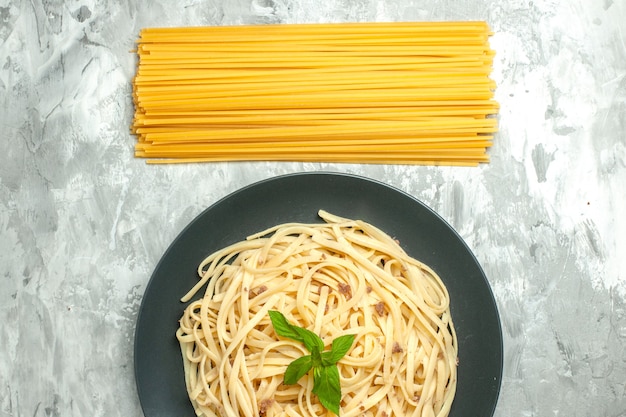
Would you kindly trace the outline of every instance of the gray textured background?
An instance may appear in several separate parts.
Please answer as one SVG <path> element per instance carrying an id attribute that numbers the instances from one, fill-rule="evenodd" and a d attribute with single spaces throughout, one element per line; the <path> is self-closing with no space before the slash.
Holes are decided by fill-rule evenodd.
<path id="1" fill-rule="evenodd" d="M 504 379 L 496 416 L 626 416 L 626 90 L 626 0 L 458 0 L 276 0 L 148 1 L 130 0 L 38 1 L 0 0 L 0 387 L 0 417 L 141 416 L 134 383 L 132 354 L 134 326 L 143 291 L 158 260 L 179 231 L 208 205 L 240 187 L 277 174 L 323 169 L 360 174 L 391 184 L 424 201 L 451 223 L 472 248 L 489 278 L 501 312 L 505 345 Z M 498 85 L 501 130 L 491 151 L 492 163 L 476 168 L 452 168 L 283 163 L 226 163 L 199 165 L 149 166 L 132 156 L 130 81 L 135 71 L 134 43 L 141 27 L 175 25 L 456 19 L 489 21 L 495 33 L 491 43 L 497 52 L 493 76 Z"/>

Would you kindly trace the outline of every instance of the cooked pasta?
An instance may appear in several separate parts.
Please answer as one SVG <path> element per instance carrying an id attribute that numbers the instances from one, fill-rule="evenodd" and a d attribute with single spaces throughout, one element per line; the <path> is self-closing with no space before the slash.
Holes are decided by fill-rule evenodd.
<path id="1" fill-rule="evenodd" d="M 202 161 L 272 160 L 383 163 L 473 165 L 488 161 L 487 151 L 497 130 L 497 103 L 494 99 L 495 83 L 490 78 L 494 53 L 489 44 L 490 31 L 486 22 L 393 22 L 386 23 L 285 24 L 273 25 L 163 28 L 146 28 L 141 31 L 137 47 L 139 62 L 133 85 L 135 113 L 131 128 L 137 139 L 135 155 L 154 163 Z"/>
<path id="2" fill-rule="evenodd" d="M 320 210 L 325 223 L 317 224 L 286 223 L 261 232 L 209 255 L 198 267 L 199 281 L 181 300 L 188 303 L 206 285 L 204 293 L 184 310 L 176 335 L 180 343 L 189 398 L 199 416 L 293 416 L 329 416 L 312 392 L 313 376 L 307 374 L 295 385 L 283 385 L 283 375 L 290 362 L 307 353 L 298 342 L 277 337 L 267 312 L 278 309 L 295 325 L 307 328 L 320 336 L 328 347 L 333 339 L 347 333 L 356 335 L 352 348 L 337 364 L 340 374 L 342 398 L 340 408 L 340 416 L 431 416 L 444 417 L 448 415 L 455 394 L 457 378 L 457 340 L 450 313 L 449 296 L 445 285 L 432 269 L 407 254 L 394 239 L 372 225 L 362 221 L 341 218 Z"/>

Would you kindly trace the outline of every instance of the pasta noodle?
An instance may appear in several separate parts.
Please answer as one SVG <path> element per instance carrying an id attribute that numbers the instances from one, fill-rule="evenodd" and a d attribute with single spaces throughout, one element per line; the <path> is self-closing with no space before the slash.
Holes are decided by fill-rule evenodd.
<path id="1" fill-rule="evenodd" d="M 494 99 L 495 83 L 490 78 L 494 53 L 489 44 L 490 31 L 486 22 L 393 22 L 386 23 L 285 24 L 277 25 L 159 28 L 146 28 L 141 31 L 137 47 L 139 62 L 133 82 L 135 113 L 131 129 L 136 136 L 135 155 L 152 163 L 204 161 L 270 160 L 424 164 L 475 165 L 489 161 L 487 152 L 497 128 L 498 103 Z"/>
<path id="2" fill-rule="evenodd" d="M 347 333 L 356 335 L 352 348 L 337 364 L 340 374 L 342 396 L 340 416 L 388 416 L 447 417 L 455 394 L 457 378 L 457 340 L 450 313 L 448 291 L 433 269 L 406 254 L 396 241 L 374 226 L 362 221 L 341 218 L 321 210 L 319 214 L 326 222 L 319 224 L 285 223 L 259 233 L 207 256 L 198 269 L 200 280 L 181 300 L 188 302 L 206 285 L 203 296 L 187 305 L 176 334 L 180 343 L 189 398 L 199 416 L 268 416 L 324 416 L 328 414 L 312 393 L 313 377 L 307 374 L 295 385 L 282 385 L 284 372 L 290 362 L 306 354 L 304 345 L 276 336 L 268 314 L 270 310 L 279 310 L 293 323 L 313 331 L 323 339 L 327 348 L 336 337 Z"/>

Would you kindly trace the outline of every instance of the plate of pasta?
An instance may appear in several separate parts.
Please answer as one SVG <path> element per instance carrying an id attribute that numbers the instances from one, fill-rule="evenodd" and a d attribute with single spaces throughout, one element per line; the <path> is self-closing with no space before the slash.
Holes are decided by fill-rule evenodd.
<path id="1" fill-rule="evenodd" d="M 495 411 L 502 375 L 503 347 L 499 312 L 488 281 L 475 256 L 454 229 L 434 211 L 410 195 L 378 181 L 349 174 L 316 172 L 291 174 L 267 179 L 240 189 L 207 208 L 180 233 L 159 261 L 147 286 L 138 315 L 135 337 L 135 375 L 140 403 L 146 417 L 193 415 L 206 416 L 386 416 L 491 417 Z"/>

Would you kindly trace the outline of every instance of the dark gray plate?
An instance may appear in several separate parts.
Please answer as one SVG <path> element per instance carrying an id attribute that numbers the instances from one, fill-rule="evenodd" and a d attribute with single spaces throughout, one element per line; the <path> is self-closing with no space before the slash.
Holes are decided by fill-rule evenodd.
<path id="1" fill-rule="evenodd" d="M 302 173 L 277 177 L 248 186 L 226 197 L 203 212 L 185 228 L 168 249 L 157 266 L 146 289 L 138 316 L 135 338 L 135 372 L 139 398 L 145 417 L 178 417 L 195 415 L 186 393 L 181 356 L 175 334 L 184 306 L 179 300 L 197 280 L 196 267 L 208 254 L 266 228 L 283 222 L 320 222 L 316 211 L 323 209 L 337 215 L 370 222 L 398 239 L 409 254 L 431 266 L 442 278 L 449 290 L 452 302 L 451 309 L 457 332 L 459 348 L 458 386 L 450 417 L 489 417 L 493 415 L 501 384 L 503 352 L 501 327 L 496 304 L 488 282 L 478 262 L 458 234 L 437 214 L 410 195 L 373 180 L 345 174 L 327 173 Z"/>

